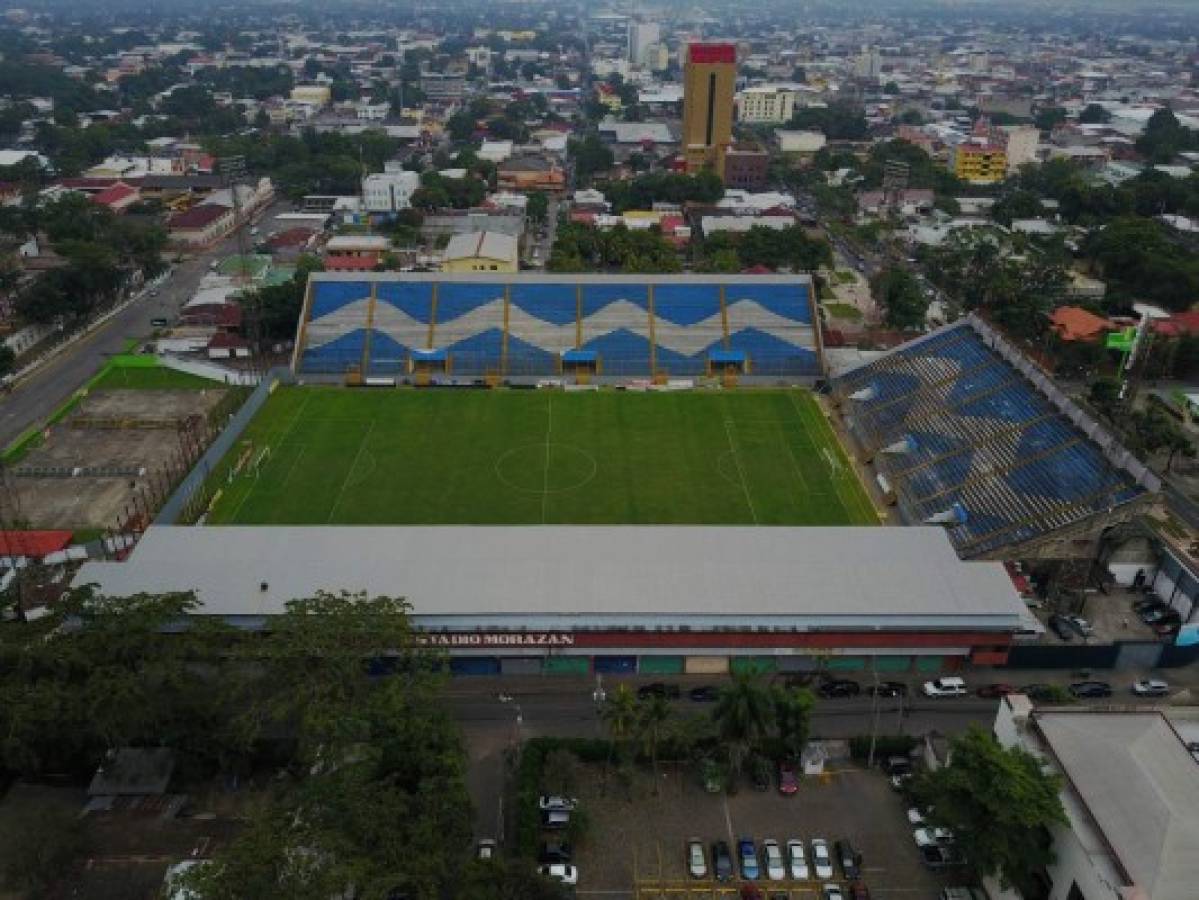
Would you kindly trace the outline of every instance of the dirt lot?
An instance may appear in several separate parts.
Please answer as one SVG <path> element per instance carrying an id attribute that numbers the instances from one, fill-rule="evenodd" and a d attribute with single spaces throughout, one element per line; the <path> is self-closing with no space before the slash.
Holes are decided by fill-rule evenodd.
<path id="1" fill-rule="evenodd" d="M 48 439 L 13 468 L 10 483 L 18 494 L 21 518 L 36 528 L 111 528 L 132 502 L 133 492 L 146 483 L 147 476 L 140 471 L 155 472 L 174 465 L 180 454 L 180 440 L 176 423 L 195 415 L 203 415 L 219 402 L 224 393 L 222 389 L 203 390 L 108 390 L 92 392 L 65 420 L 52 428 Z M 89 471 L 71 474 L 82 467 Z"/>
<path id="2" fill-rule="evenodd" d="M 829 775 L 804 779 L 798 796 L 783 797 L 774 790 L 759 793 L 744 785 L 734 796 L 705 794 L 693 774 L 670 771 L 662 777 L 659 797 L 652 796 L 652 775 L 641 774 L 627 792 L 618 785 L 602 796 L 599 771 L 579 793 L 594 823 L 586 846 L 577 849 L 576 860 L 580 872 L 579 895 L 591 892 L 631 896 L 635 872 L 647 887 L 655 882 L 678 889 L 670 894 L 677 900 L 691 900 L 687 888 L 699 885 L 687 879 L 683 847 L 687 838 L 698 837 L 709 846 L 718 839 L 728 841 L 735 854 L 735 839 L 745 835 L 758 842 L 771 837 L 783 844 L 790 838 L 801 838 L 810 849 L 811 838 L 849 839 L 863 857 L 864 879 L 873 897 L 935 900 L 942 886 L 953 883 L 921 867 L 902 800 L 882 775 L 847 764 L 831 765 Z M 821 885 L 815 882 L 759 882 L 764 893 L 789 892 L 789 900 L 816 899 Z M 694 897 L 712 897 L 710 890 L 694 893 Z"/>

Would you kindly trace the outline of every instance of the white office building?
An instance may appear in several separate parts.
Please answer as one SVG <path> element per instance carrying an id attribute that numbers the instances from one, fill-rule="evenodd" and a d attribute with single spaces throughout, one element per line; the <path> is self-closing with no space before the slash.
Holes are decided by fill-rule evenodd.
<path id="1" fill-rule="evenodd" d="M 627 58 L 629 62 L 638 65 L 646 64 L 649 48 L 660 41 L 660 29 L 658 24 L 654 22 L 630 22 L 628 26 L 628 37 Z"/>
<path id="2" fill-rule="evenodd" d="M 751 124 L 783 124 L 790 121 L 794 113 L 796 101 L 796 92 L 787 88 L 768 86 L 746 88 L 736 95 L 738 121 Z"/>
<path id="3" fill-rule="evenodd" d="M 363 196 L 365 206 L 368 212 L 394 212 L 411 207 L 411 195 L 420 187 L 419 174 L 411 171 L 397 170 L 390 167 L 388 171 L 368 175 L 363 182 Z"/>

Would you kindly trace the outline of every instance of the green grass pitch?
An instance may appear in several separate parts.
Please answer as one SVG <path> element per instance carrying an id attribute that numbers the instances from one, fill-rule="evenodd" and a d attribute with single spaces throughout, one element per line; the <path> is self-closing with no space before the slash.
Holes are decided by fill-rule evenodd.
<path id="1" fill-rule="evenodd" d="M 241 443 L 215 471 L 212 484 L 222 490 L 207 521 L 213 524 L 726 524 L 793 525 L 878 524 L 878 516 L 811 394 L 796 390 L 654 393 L 613 392 L 348 390 L 344 388 L 292 387 L 278 389 L 247 429 Z M 259 461 L 230 478 L 228 472 L 237 458 Z"/>

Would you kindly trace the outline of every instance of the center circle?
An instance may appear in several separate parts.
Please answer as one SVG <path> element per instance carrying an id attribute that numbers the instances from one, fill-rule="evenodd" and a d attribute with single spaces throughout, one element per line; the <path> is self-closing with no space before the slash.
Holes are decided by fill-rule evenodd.
<path id="1" fill-rule="evenodd" d="M 597 473 L 598 465 L 594 457 L 585 450 L 570 444 L 542 442 L 515 447 L 501 454 L 495 464 L 496 477 L 504 484 L 516 490 L 537 495 L 559 493 L 578 489 L 592 480 Z"/>

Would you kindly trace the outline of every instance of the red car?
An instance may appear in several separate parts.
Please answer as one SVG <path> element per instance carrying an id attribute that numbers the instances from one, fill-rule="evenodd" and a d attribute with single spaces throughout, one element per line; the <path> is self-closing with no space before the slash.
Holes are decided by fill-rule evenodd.
<path id="1" fill-rule="evenodd" d="M 778 788 L 780 793 L 784 795 L 792 795 L 797 793 L 799 785 L 796 771 L 793 764 L 789 762 L 783 762 L 779 764 L 778 781 Z"/>
<path id="2" fill-rule="evenodd" d="M 859 880 L 851 882 L 848 886 L 850 900 L 870 900 L 870 893 L 864 882 Z"/>
<path id="3" fill-rule="evenodd" d="M 981 687 L 977 689 L 976 693 L 978 697 L 986 699 L 997 699 L 1017 691 L 1013 685 L 1005 683 L 992 683 Z"/>

